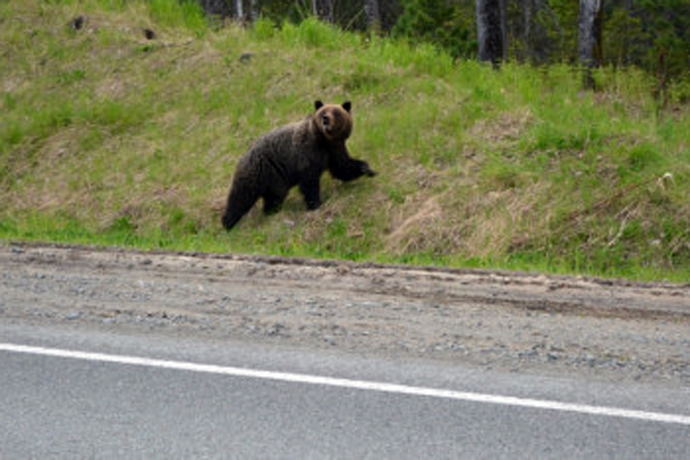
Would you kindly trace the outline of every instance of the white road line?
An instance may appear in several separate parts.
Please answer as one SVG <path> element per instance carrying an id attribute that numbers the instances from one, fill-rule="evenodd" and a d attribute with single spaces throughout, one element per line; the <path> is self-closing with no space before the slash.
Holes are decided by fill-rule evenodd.
<path id="1" fill-rule="evenodd" d="M 344 388 L 458 400 L 463 401 L 512 406 L 632 419 L 647 421 L 690 425 L 690 416 L 633 410 L 613 407 L 597 406 L 524 398 L 429 388 L 387 383 L 356 380 L 310 375 L 194 363 L 97 353 L 0 343 L 0 351 L 57 357 L 91 361 L 205 373 L 314 385 L 320 385 Z"/>

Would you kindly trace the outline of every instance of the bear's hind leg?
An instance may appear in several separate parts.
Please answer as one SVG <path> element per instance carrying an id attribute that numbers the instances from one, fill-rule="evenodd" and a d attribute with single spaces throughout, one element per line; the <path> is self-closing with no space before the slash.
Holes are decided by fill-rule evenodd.
<path id="1" fill-rule="evenodd" d="M 233 185 L 228 198 L 226 209 L 222 218 L 222 223 L 225 229 L 228 230 L 232 229 L 247 212 L 251 209 L 258 199 L 259 195 L 248 190 L 242 190 L 242 187 Z"/>
<path id="2" fill-rule="evenodd" d="M 266 215 L 277 213 L 281 208 L 284 201 L 286 197 L 286 193 L 281 194 L 273 192 L 268 192 L 263 195 L 263 211 Z"/>

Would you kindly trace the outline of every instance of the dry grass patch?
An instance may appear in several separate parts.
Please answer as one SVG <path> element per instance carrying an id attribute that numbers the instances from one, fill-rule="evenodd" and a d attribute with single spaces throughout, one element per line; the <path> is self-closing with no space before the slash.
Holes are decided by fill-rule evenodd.
<path id="1" fill-rule="evenodd" d="M 486 143 L 497 149 L 506 148 L 518 142 L 528 129 L 534 123 L 535 118 L 529 107 L 522 107 L 515 111 L 505 112 L 500 113 L 496 118 L 478 120 L 468 132 L 469 135 L 480 142 Z"/>

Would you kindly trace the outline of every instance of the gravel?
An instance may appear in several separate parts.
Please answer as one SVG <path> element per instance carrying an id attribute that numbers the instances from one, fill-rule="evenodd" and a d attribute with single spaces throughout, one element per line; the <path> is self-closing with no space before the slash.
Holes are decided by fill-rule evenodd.
<path id="1" fill-rule="evenodd" d="M 684 386 L 690 385 L 690 286 L 523 273 L 393 266 L 332 261 L 207 254 L 147 252 L 36 244 L 0 244 L 0 322 L 47 324 L 63 327 L 113 328 L 237 340 L 256 341 L 369 355 L 391 355 L 408 359 L 443 360 L 509 371 L 560 374 L 586 373 L 606 379 L 665 382 Z"/>

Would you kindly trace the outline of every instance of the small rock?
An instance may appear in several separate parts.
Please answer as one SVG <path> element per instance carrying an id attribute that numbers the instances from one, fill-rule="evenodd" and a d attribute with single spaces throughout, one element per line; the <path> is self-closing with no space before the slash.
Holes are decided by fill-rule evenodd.
<path id="1" fill-rule="evenodd" d="M 81 30 L 83 27 L 85 22 L 85 18 L 83 15 L 79 15 L 70 21 L 70 26 L 75 30 Z"/>
<path id="2" fill-rule="evenodd" d="M 289 335 L 285 333 L 286 326 L 280 323 L 276 323 L 267 329 L 267 335 L 272 336 L 287 336 Z"/>

